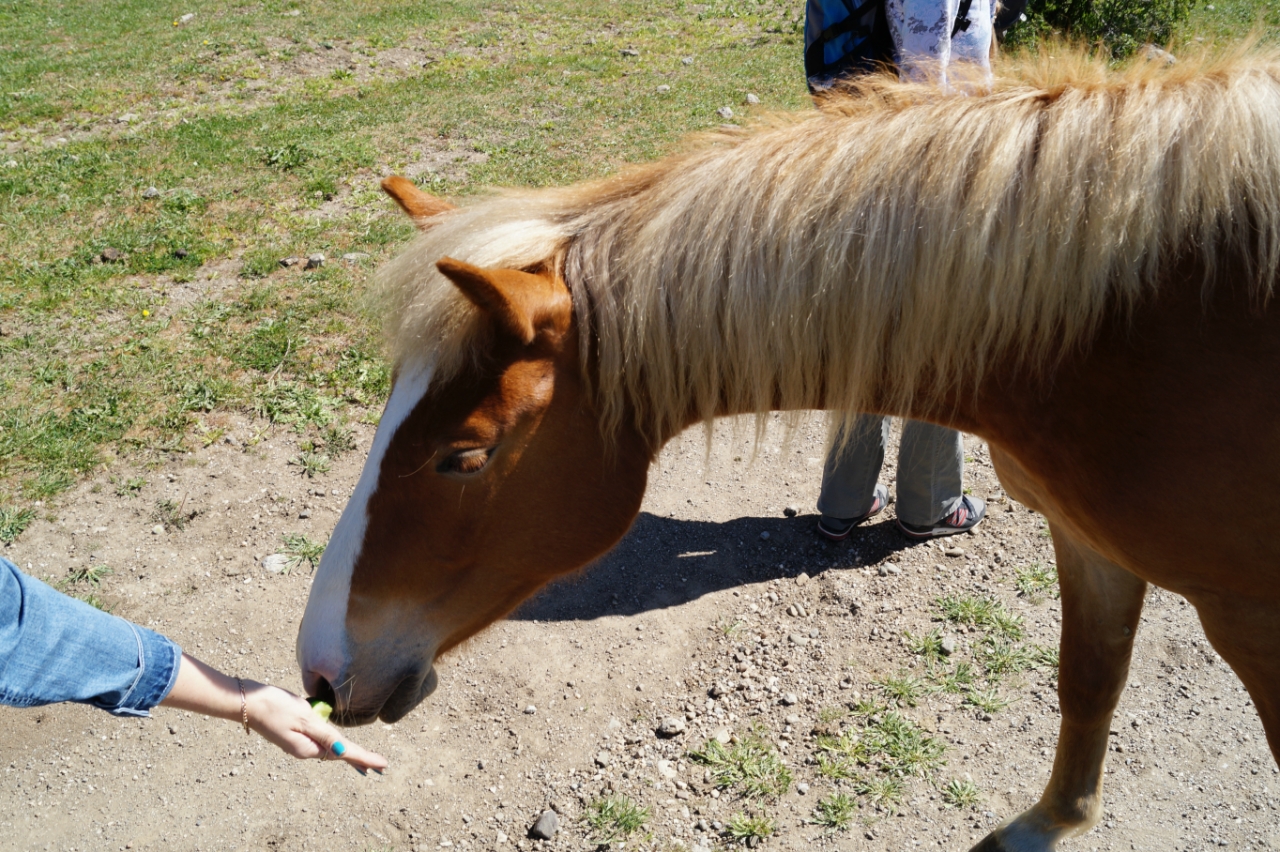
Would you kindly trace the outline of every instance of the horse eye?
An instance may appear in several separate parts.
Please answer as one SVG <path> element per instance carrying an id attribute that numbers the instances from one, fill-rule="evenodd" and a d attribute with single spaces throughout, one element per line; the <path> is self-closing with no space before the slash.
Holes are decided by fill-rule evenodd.
<path id="1" fill-rule="evenodd" d="M 466 475 L 478 473 L 484 468 L 492 454 L 493 448 L 475 448 L 455 452 L 446 457 L 437 467 L 437 471 L 441 473 L 454 473 Z"/>

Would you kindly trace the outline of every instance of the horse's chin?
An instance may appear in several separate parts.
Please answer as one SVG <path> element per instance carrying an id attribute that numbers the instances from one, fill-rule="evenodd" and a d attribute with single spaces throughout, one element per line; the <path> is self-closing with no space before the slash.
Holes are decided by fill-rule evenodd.
<path id="1" fill-rule="evenodd" d="M 425 677 L 417 681 L 406 679 L 394 690 L 377 714 L 377 718 L 385 723 L 392 724 L 402 719 L 435 690 L 438 684 L 438 675 L 433 665 L 428 670 Z"/>

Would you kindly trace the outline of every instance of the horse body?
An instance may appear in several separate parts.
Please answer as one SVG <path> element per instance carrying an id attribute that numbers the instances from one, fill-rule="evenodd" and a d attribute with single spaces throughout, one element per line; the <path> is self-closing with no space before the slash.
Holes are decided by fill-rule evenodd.
<path id="1" fill-rule="evenodd" d="M 980 849 L 1042 850 L 1097 821 L 1110 718 L 1124 683 L 1147 582 L 1184 594 L 1198 609 L 1209 639 L 1250 689 L 1274 750 L 1280 739 L 1280 538 L 1274 535 L 1280 428 L 1280 311 L 1267 308 L 1280 266 L 1280 65 L 1262 57 L 1118 77 L 1075 65 L 1033 85 L 1015 81 L 987 98 L 960 98 L 883 80 L 867 83 L 858 99 L 595 185 L 501 198 L 456 211 L 400 181 L 384 185 L 425 232 L 385 278 L 397 379 L 368 464 L 325 554 L 299 635 L 299 661 L 308 692 L 332 697 L 341 721 L 399 720 L 435 686 L 434 659 L 519 604 L 550 578 L 578 569 L 615 544 L 638 513 L 649 465 L 665 441 L 696 421 L 727 414 L 815 408 L 900 415 L 951 425 L 986 439 L 1008 493 L 1047 516 L 1053 533 L 1062 588 L 1061 735 L 1052 778 L 1040 802 L 980 843 Z"/>

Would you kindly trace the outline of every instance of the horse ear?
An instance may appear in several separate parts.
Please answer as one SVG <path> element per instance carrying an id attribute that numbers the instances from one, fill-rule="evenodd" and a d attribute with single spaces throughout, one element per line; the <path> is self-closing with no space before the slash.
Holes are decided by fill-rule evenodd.
<path id="1" fill-rule="evenodd" d="M 438 270 L 453 282 L 471 302 L 489 314 L 499 328 L 526 345 L 533 343 L 539 329 L 549 324 L 566 326 L 571 314 L 571 302 L 567 288 L 559 278 L 550 273 L 531 273 L 513 269 L 486 269 L 446 257 L 436 263 Z"/>
<path id="2" fill-rule="evenodd" d="M 419 230 L 426 230 L 431 227 L 430 219 L 440 213 L 455 209 L 453 205 L 424 192 L 409 180 L 400 176 L 391 176 L 381 181 L 381 188 L 410 216 Z"/>

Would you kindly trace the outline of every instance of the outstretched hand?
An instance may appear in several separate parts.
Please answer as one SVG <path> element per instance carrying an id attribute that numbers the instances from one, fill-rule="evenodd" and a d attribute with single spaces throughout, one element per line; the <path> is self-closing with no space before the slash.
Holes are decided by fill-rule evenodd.
<path id="1" fill-rule="evenodd" d="M 311 707 L 307 701 L 292 693 L 277 687 L 245 683 L 249 726 L 285 752 L 300 759 L 341 759 L 362 773 L 369 769 L 380 773 L 389 765 L 385 758 L 345 739 L 338 729 L 321 718 Z"/>

